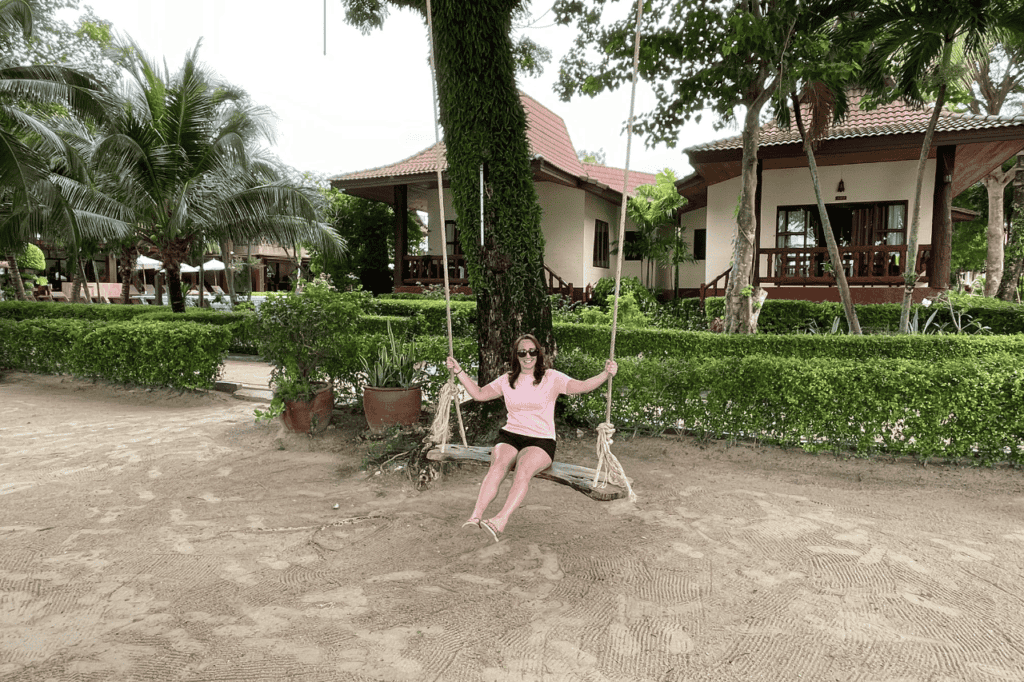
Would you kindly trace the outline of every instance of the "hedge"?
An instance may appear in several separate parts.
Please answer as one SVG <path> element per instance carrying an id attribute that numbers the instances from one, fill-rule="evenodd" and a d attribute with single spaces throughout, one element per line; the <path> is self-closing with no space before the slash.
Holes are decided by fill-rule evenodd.
<path id="1" fill-rule="evenodd" d="M 103 379 L 118 383 L 193 389 L 213 389 L 232 338 L 228 327 L 184 322 L 129 321 L 109 323 L 78 319 L 46 319 L 17 322 L 0 319 L 0 366 L 37 373 L 64 374 Z"/>
<path id="2" fill-rule="evenodd" d="M 0 318 L 16 321 L 46 319 L 74 319 L 107 322 L 138 320 L 169 322 L 189 322 L 229 327 L 232 335 L 229 348 L 231 352 L 246 353 L 256 353 L 256 345 L 253 336 L 254 328 L 251 322 L 251 314 L 247 311 L 230 312 L 199 308 L 189 308 L 183 313 L 174 313 L 168 306 L 115 305 L 38 302 L 5 301 L 0 303 Z"/>
<path id="3" fill-rule="evenodd" d="M 413 322 L 409 328 L 410 333 L 418 335 L 447 335 L 447 308 L 444 300 L 418 299 L 374 298 L 365 311 L 377 316 L 411 318 Z M 476 338 L 476 301 L 451 301 L 453 337 Z"/>
<path id="4" fill-rule="evenodd" d="M 844 309 L 840 303 L 773 299 L 769 298 L 763 305 L 758 320 L 758 332 L 766 334 L 787 334 L 807 330 L 812 326 L 822 331 L 828 331 L 836 319 L 840 319 L 840 329 L 847 329 Z M 963 325 L 974 320 L 987 327 L 992 334 L 1003 335 L 1024 334 L 1024 306 L 987 298 L 970 296 L 959 298 L 953 303 Z M 857 304 L 855 308 L 862 330 L 871 333 L 897 332 L 902 304 Z M 921 328 L 933 313 L 937 313 L 932 325 L 946 325 L 946 331 L 955 330 L 953 314 L 948 304 L 936 303 L 929 307 L 918 304 L 912 306 L 911 319 L 916 313 Z M 724 316 L 725 298 L 718 297 L 705 299 L 705 313 L 709 321 Z"/>
<path id="5" fill-rule="evenodd" d="M 1024 336 L 958 335 L 870 335 L 866 336 L 794 334 L 782 335 L 763 334 L 745 335 L 646 328 L 620 328 L 616 334 L 616 357 L 636 356 L 685 359 L 756 355 L 760 354 L 802 359 L 823 358 L 870 361 L 882 358 L 935 361 L 1004 353 L 1017 357 L 1019 362 L 1024 360 Z M 608 327 L 555 323 L 554 333 L 560 352 L 580 351 L 595 357 L 608 356 L 612 331 Z"/>
<path id="6" fill-rule="evenodd" d="M 673 359 L 630 358 L 622 360 L 614 385 L 612 420 L 618 430 L 650 432 L 673 428 L 717 438 L 753 438 L 778 445 L 799 447 L 811 452 L 851 451 L 862 456 L 881 451 L 926 459 L 936 457 L 968 460 L 976 465 L 998 462 L 1024 463 L 1024 374 L 1017 358 L 1004 354 L 936 362 L 885 359 L 870 363 L 760 356 L 708 359 L 700 364 Z M 602 390 L 561 399 L 564 418 L 592 426 L 604 420 L 606 398 Z M 554 366 L 574 377 L 590 377 L 602 369 L 603 359 L 568 352 L 558 356 Z"/>

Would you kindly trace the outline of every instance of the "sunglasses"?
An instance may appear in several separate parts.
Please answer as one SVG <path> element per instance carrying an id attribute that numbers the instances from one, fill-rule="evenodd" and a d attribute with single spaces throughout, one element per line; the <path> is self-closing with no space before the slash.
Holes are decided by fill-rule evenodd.
<path id="1" fill-rule="evenodd" d="M 523 350 L 517 350 L 517 356 L 520 358 L 524 358 L 528 356 L 532 357 L 536 357 L 539 353 L 538 349 L 534 348 L 533 349 Z"/>

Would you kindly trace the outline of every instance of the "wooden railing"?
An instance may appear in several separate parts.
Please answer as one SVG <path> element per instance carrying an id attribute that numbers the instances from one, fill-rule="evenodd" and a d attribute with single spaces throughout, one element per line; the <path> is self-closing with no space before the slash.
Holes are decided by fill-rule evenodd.
<path id="1" fill-rule="evenodd" d="M 403 260 L 402 283 L 408 285 L 425 284 L 444 284 L 444 261 L 441 255 L 411 256 L 406 255 Z M 450 285 L 468 286 L 468 277 L 466 269 L 465 255 L 452 255 L 447 257 L 448 265 L 448 280 Z"/>
<path id="2" fill-rule="evenodd" d="M 403 260 L 402 283 L 407 286 L 439 284 L 444 284 L 444 268 L 442 256 L 427 255 L 425 256 L 405 256 Z M 580 298 L 572 284 L 563 279 L 545 264 L 545 277 L 549 294 L 562 294 L 576 301 Z M 450 286 L 468 286 L 469 282 L 466 267 L 465 255 L 448 256 L 448 280 Z"/>
<path id="3" fill-rule="evenodd" d="M 907 245 L 840 247 L 840 256 L 843 269 L 849 283 L 856 285 L 901 285 L 904 281 L 903 276 L 907 250 Z M 767 257 L 766 270 L 759 279 L 763 282 L 782 284 L 834 284 L 835 276 L 825 265 L 829 261 L 827 247 L 801 249 L 783 248 L 761 248 L 760 254 Z M 927 280 L 929 274 L 931 250 L 929 245 L 919 245 L 915 271 Z"/>
<path id="4" fill-rule="evenodd" d="M 572 284 L 565 281 L 545 264 L 544 268 L 547 281 L 548 294 L 559 294 L 572 299 L 574 290 Z"/>
<path id="5" fill-rule="evenodd" d="M 835 275 L 824 267 L 829 260 L 827 248 L 786 249 L 782 248 L 761 248 L 759 254 L 767 257 L 766 271 L 760 278 L 761 282 L 783 285 L 835 285 Z M 904 284 L 902 263 L 906 262 L 907 245 L 886 246 L 840 247 L 840 256 L 848 283 L 854 285 L 881 285 L 898 286 Z M 723 295 L 728 286 L 729 269 L 710 282 L 700 284 L 700 300 L 702 308 L 707 297 Z M 931 273 L 931 244 L 919 244 L 915 270 L 922 282 L 929 282 Z"/>
<path id="6" fill-rule="evenodd" d="M 728 281 L 731 268 L 725 271 L 709 283 L 702 283 L 700 286 L 700 305 L 703 310 L 705 299 L 709 296 L 714 296 L 716 297 L 724 293 L 728 286 Z M 720 294 L 719 289 L 719 281 L 723 281 Z"/>

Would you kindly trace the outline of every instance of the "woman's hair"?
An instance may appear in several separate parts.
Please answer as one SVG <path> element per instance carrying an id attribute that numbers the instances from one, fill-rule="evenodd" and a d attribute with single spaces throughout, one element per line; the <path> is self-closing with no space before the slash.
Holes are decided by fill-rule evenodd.
<path id="1" fill-rule="evenodd" d="M 532 334 L 525 334 L 516 339 L 512 346 L 511 357 L 511 368 L 509 382 L 510 386 L 514 388 L 517 380 L 523 370 L 517 354 L 519 344 L 524 340 L 528 340 L 533 342 L 538 351 L 537 359 L 534 370 L 534 385 L 538 385 L 543 378 L 546 368 L 546 359 L 543 346 Z"/>

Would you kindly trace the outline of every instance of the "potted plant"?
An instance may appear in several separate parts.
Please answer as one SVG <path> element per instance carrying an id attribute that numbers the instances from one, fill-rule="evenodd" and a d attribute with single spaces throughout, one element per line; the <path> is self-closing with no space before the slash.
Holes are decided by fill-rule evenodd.
<path id="1" fill-rule="evenodd" d="M 334 404 L 332 365 L 337 365 L 337 356 L 351 347 L 360 312 L 358 304 L 336 293 L 328 279 L 316 279 L 297 294 L 292 292 L 267 298 L 253 314 L 258 351 L 262 358 L 273 366 L 270 383 L 274 393 L 269 410 L 256 412 L 258 418 L 271 419 L 280 414 L 286 427 L 297 432 L 314 433 L 324 430 L 330 422 Z"/>
<path id="2" fill-rule="evenodd" d="M 360 358 L 366 378 L 363 394 L 364 413 L 371 431 L 379 432 L 390 426 L 410 426 L 419 422 L 422 397 L 420 383 L 424 377 L 423 366 L 414 341 L 399 342 L 388 321 L 388 337 L 386 343 L 378 348 L 376 355 L 365 355 Z"/>

